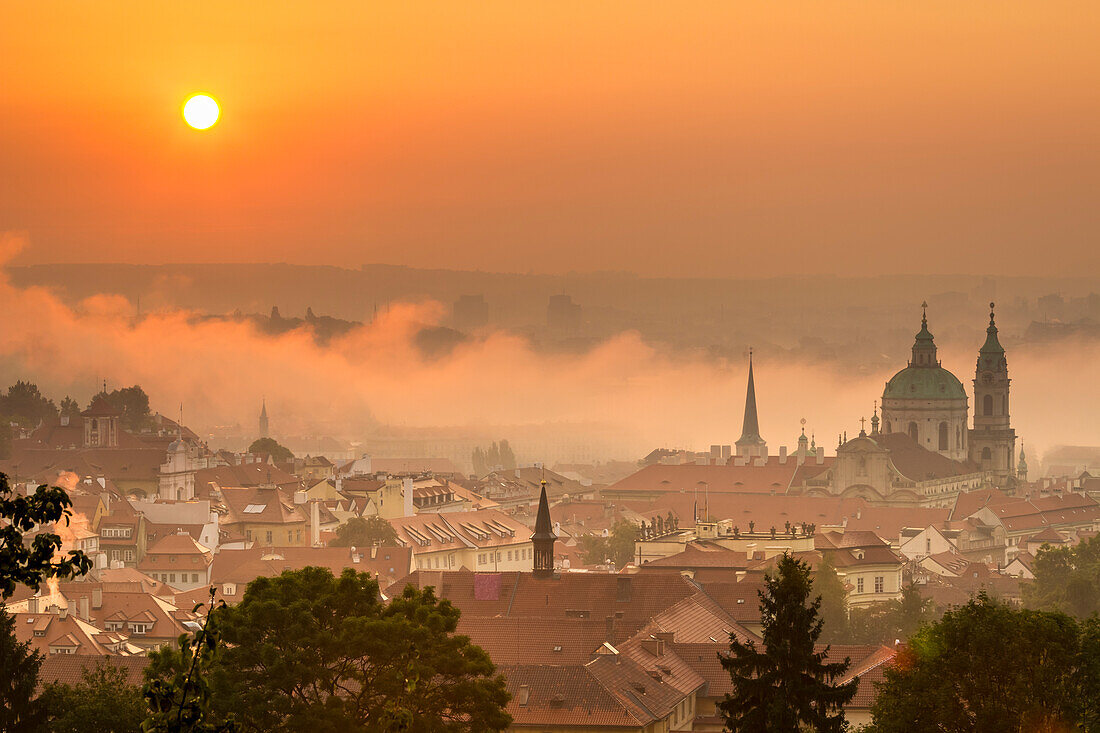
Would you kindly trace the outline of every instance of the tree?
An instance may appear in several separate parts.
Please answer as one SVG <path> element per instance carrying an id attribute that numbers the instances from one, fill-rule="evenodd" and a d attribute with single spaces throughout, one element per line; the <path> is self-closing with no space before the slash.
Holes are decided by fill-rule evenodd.
<path id="1" fill-rule="evenodd" d="M 78 402 L 70 396 L 66 396 L 62 401 L 60 405 L 60 413 L 62 417 L 67 417 L 71 420 L 81 417 L 81 409 Z"/>
<path id="2" fill-rule="evenodd" d="M 64 489 L 42 485 L 32 494 L 23 497 L 10 487 L 7 476 L 0 472 L 0 600 L 10 597 L 19 583 L 37 589 L 43 580 L 50 577 L 66 578 L 86 574 L 91 567 L 91 560 L 80 550 L 71 550 L 66 557 L 58 555 L 63 543 L 58 534 L 43 531 L 37 534 L 29 545 L 24 542 L 24 534 L 33 530 L 39 525 L 51 525 L 60 521 L 69 522 L 71 502 Z"/>
<path id="3" fill-rule="evenodd" d="M 57 415 L 57 409 L 53 402 L 41 394 L 36 384 L 29 382 L 18 381 L 9 387 L 6 395 L 0 396 L 0 414 L 9 416 L 14 420 L 27 427 L 33 427 L 45 420 L 51 419 Z"/>
<path id="4" fill-rule="evenodd" d="M 484 450 L 480 447 L 475 447 L 472 453 L 472 464 L 475 476 L 484 476 L 489 473 L 489 469 Z"/>
<path id="5" fill-rule="evenodd" d="M 841 639 L 835 640 L 835 643 L 862 644 L 883 644 L 892 646 L 896 640 L 906 641 L 923 625 L 937 619 L 937 613 L 934 603 L 921 595 L 919 588 L 911 583 L 902 588 L 901 599 L 877 603 L 866 608 L 854 609 L 850 612 L 848 634 Z"/>
<path id="6" fill-rule="evenodd" d="M 293 461 L 295 457 L 291 451 L 280 444 L 275 440 L 271 438 L 261 438 L 254 441 L 249 448 L 247 452 L 258 455 L 270 455 L 276 463 Z"/>
<path id="7" fill-rule="evenodd" d="M 150 409 L 149 398 L 139 385 L 114 390 L 110 393 L 104 392 L 99 393 L 93 400 L 99 397 L 103 398 L 113 407 L 121 413 L 121 422 L 124 429 L 134 432 L 139 432 L 150 425 Z"/>
<path id="8" fill-rule="evenodd" d="M 635 554 L 635 543 L 639 535 L 639 527 L 631 522 L 624 520 L 619 520 L 612 527 L 607 538 L 597 535 L 585 535 L 581 537 L 579 542 L 584 562 L 591 565 L 603 564 L 609 560 L 614 562 L 616 566 L 621 568 L 633 561 Z"/>
<path id="9" fill-rule="evenodd" d="M 129 684 L 125 670 L 108 662 L 105 658 L 101 658 L 97 666 L 83 669 L 81 681 L 75 685 L 54 682 L 46 686 L 41 698 L 50 715 L 49 730 L 53 733 L 83 733 L 87 731 L 100 731 L 104 733 L 132 733 L 139 730 L 146 715 L 146 706 L 139 687 Z"/>
<path id="10" fill-rule="evenodd" d="M 514 453 L 507 440 L 501 439 L 499 446 L 499 457 L 500 463 L 504 470 L 514 470 L 517 464 Z"/>
<path id="11" fill-rule="evenodd" d="M 34 699 L 42 657 L 37 651 L 31 649 L 30 641 L 19 643 L 15 635 L 15 619 L 9 615 L 4 607 L 0 605 L 0 733 L 21 733 L 46 730 L 46 709 L 41 700 Z"/>
<path id="12" fill-rule="evenodd" d="M 942 619 L 914 635 L 880 685 L 872 710 L 874 733 L 1005 731 L 1068 731 L 1091 715 L 1095 725 L 1096 701 L 1100 699 L 1096 666 L 1098 646 L 1095 638 L 1083 635 L 1074 618 L 1062 613 L 1014 609 L 981 593 L 965 606 L 947 612 Z"/>
<path id="13" fill-rule="evenodd" d="M 336 537 L 328 545 L 337 547 L 367 547 L 379 545 L 394 547 L 398 545 L 398 536 L 390 523 L 381 517 L 373 516 L 368 518 L 356 517 L 350 519 L 336 530 Z"/>
<path id="14" fill-rule="evenodd" d="M 377 582 L 368 575 L 347 568 L 337 579 L 328 569 L 309 567 L 272 578 L 262 577 L 250 582 L 241 604 L 227 611 L 221 620 L 226 645 L 215 674 L 215 700 L 224 712 L 237 709 L 246 730 L 321 733 L 352 730 L 459 731 L 500 731 L 512 722 L 504 709 L 509 697 L 502 677 L 493 675 L 494 667 L 488 656 L 464 636 L 454 635 L 460 612 L 447 601 L 436 599 L 431 588 L 420 590 L 410 587 L 386 606 L 381 602 Z"/>
<path id="15" fill-rule="evenodd" d="M 1100 610 L 1100 536 L 1087 539 L 1075 546 L 1054 548 L 1045 545 L 1039 550 L 1033 563 L 1034 581 L 1023 588 L 1025 602 L 1029 607 L 1040 610 L 1058 610 L 1071 613 L 1080 618 L 1084 618 Z"/>
<path id="16" fill-rule="evenodd" d="M 846 726 L 843 708 L 856 694 L 858 678 L 840 685 L 834 682 L 847 671 L 851 661 L 825 663 L 828 648 L 815 653 L 814 646 L 822 631 L 823 622 L 819 615 L 821 597 L 809 601 L 813 585 L 808 564 L 785 553 L 778 563 L 775 576 L 765 575 L 765 590 L 760 592 L 764 648 L 760 652 L 752 640 L 742 644 L 731 632 L 729 656 L 718 654 L 721 664 L 731 676 L 733 691 L 718 705 L 729 731 L 736 733 L 753 733 L 764 730 L 774 733 L 795 733 L 807 729 L 823 733 L 843 731 Z"/>
<path id="17" fill-rule="evenodd" d="M 149 653 L 150 663 L 145 672 L 145 682 L 142 693 L 148 706 L 148 715 L 141 725 L 141 730 L 147 733 L 235 733 L 238 729 L 232 701 L 222 700 L 223 713 L 219 716 L 213 712 L 210 678 L 221 651 L 221 638 L 219 622 L 226 609 L 224 601 L 214 604 L 216 588 L 211 586 L 209 611 L 201 629 L 190 635 L 186 634 L 179 636 L 178 647 L 166 646 Z M 196 612 L 205 605 L 200 603 L 193 608 Z"/>
<path id="18" fill-rule="evenodd" d="M 820 612 L 823 623 L 821 641 L 828 643 L 845 643 L 849 636 L 849 617 L 847 605 L 847 590 L 840 579 L 830 553 L 825 553 L 819 566 L 814 575 L 814 586 L 820 594 L 821 600 Z"/>

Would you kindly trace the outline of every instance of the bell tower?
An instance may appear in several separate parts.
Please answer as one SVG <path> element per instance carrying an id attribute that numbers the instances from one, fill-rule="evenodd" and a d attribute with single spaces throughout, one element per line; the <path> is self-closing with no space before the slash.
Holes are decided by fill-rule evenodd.
<path id="1" fill-rule="evenodd" d="M 1010 425 L 1009 379 L 1005 352 L 998 339 L 998 332 L 995 322 L 994 303 L 990 303 L 990 316 L 986 340 L 978 354 L 974 383 L 974 426 L 970 433 L 970 458 L 985 470 L 992 471 L 998 484 L 1005 488 L 1014 486 L 1016 480 L 1015 457 L 1015 432 Z"/>

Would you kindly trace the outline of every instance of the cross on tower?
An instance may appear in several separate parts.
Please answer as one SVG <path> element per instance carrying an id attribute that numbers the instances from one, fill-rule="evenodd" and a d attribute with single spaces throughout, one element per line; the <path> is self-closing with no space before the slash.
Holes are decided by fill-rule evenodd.
<path id="1" fill-rule="evenodd" d="M 860 418 L 861 428 L 861 432 L 864 432 L 866 420 L 865 416 Z"/>

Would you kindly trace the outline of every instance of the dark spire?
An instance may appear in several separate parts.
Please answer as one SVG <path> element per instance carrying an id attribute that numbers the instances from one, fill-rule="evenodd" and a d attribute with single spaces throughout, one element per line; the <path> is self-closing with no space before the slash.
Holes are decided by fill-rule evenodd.
<path id="1" fill-rule="evenodd" d="M 765 445 L 764 439 L 760 436 L 754 382 L 752 358 L 752 349 L 749 353 L 749 370 L 743 424 L 742 436 L 735 443 L 741 450 L 737 452 L 742 455 L 750 452 L 750 450 Z"/>
<path id="2" fill-rule="evenodd" d="M 873 415 L 871 419 L 871 423 L 872 429 L 871 434 L 874 435 L 880 434 L 879 433 L 880 420 L 877 411 L 877 399 L 874 403 L 874 408 Z"/>
<path id="3" fill-rule="evenodd" d="M 554 570 L 554 545 L 557 538 L 553 530 L 550 514 L 546 489 L 546 483 L 544 479 L 541 483 L 541 492 L 534 533 L 531 537 L 534 551 L 534 564 L 533 568 L 535 577 L 547 578 L 552 577 Z"/>

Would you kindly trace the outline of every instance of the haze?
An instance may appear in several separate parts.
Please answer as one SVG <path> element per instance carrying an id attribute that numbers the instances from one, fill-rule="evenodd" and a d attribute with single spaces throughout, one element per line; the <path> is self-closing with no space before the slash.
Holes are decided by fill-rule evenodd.
<path id="1" fill-rule="evenodd" d="M 1100 12 L 1094 2 L 726 3 L 326 3 L 310 7 L 265 3 L 4 3 L 0 15 L 0 231 L 20 231 L 30 243 L 15 262 L 287 262 L 356 265 L 363 262 L 514 272 L 624 270 L 645 274 L 756 277 L 791 273 L 859 275 L 886 273 L 1095 274 L 1100 269 L 1097 131 L 1100 127 Z M 178 107 L 195 91 L 211 91 L 223 102 L 224 117 L 210 134 L 198 134 L 182 125 Z"/>

